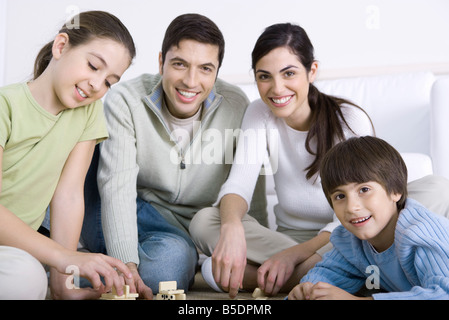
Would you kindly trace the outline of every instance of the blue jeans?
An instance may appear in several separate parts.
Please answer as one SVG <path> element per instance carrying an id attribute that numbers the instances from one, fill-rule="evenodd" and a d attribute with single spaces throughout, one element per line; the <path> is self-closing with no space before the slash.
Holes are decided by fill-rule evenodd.
<path id="1" fill-rule="evenodd" d="M 168 223 L 151 204 L 137 197 L 138 250 L 140 262 L 138 268 L 139 274 L 146 285 L 152 289 L 153 293 L 158 293 L 159 281 L 177 281 L 178 288 L 187 291 L 193 283 L 198 261 L 198 254 L 195 246 L 188 234 L 182 230 Z M 85 191 L 85 216 L 81 236 L 81 244 L 90 251 L 107 254 L 101 223 L 101 203 L 96 180 L 96 170 L 98 163 L 98 148 L 97 146 L 92 163 L 86 178 Z"/>

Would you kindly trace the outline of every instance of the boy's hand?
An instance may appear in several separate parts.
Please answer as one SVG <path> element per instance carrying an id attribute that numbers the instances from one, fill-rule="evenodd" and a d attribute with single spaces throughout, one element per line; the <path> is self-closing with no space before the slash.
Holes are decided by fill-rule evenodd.
<path id="1" fill-rule="evenodd" d="M 314 285 L 310 282 L 306 282 L 298 285 L 289 293 L 288 298 L 290 300 L 358 300 L 373 299 L 369 297 L 367 298 L 357 297 L 349 293 L 344 290 L 325 282 L 319 282 Z"/>
<path id="2" fill-rule="evenodd" d="M 291 290 L 288 296 L 288 300 L 310 300 L 311 288 L 312 290 L 313 284 L 310 282 L 305 282 L 297 285 Z"/>
<path id="3" fill-rule="evenodd" d="M 310 300 L 354 300 L 358 298 L 344 290 L 325 282 L 317 282 L 311 289 Z"/>

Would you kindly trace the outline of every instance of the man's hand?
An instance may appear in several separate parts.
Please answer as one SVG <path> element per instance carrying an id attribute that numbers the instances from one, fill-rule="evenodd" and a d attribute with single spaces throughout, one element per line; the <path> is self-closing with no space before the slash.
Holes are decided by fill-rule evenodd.
<path id="1" fill-rule="evenodd" d="M 150 300 L 154 299 L 153 298 L 153 293 L 150 287 L 146 286 L 140 276 L 138 272 L 137 264 L 130 262 L 126 264 L 131 272 L 133 276 L 131 280 L 125 280 L 126 284 L 130 286 L 130 292 L 137 292 L 139 295 L 139 299 Z"/>

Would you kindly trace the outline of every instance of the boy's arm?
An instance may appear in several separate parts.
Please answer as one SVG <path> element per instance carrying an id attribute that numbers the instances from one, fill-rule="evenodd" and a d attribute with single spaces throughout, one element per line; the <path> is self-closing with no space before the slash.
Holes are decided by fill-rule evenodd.
<path id="1" fill-rule="evenodd" d="M 308 282 L 315 284 L 319 282 L 324 282 L 340 288 L 350 293 L 356 293 L 365 283 L 367 275 L 363 274 L 355 265 L 355 261 L 351 261 L 351 259 L 355 259 L 352 254 L 345 257 L 340 251 L 340 250 L 334 247 L 331 251 L 327 253 L 323 256 L 323 260 L 319 262 L 301 279 L 301 283 Z"/>
<path id="2" fill-rule="evenodd" d="M 373 295 L 373 299 L 445 299 L 449 299 L 449 221 L 432 213 L 415 201 L 411 199 L 407 199 L 406 208 L 401 211 L 399 219 L 397 223 L 395 235 L 396 249 L 401 266 L 407 276 L 408 281 L 414 285 L 409 291 L 397 292 L 381 293 Z"/>
<path id="3" fill-rule="evenodd" d="M 374 294 L 373 297 L 376 300 L 437 300 L 449 300 L 449 254 L 440 248 L 428 248 L 420 247 L 415 249 L 415 255 L 411 263 L 416 270 L 417 281 L 421 284 L 413 287 L 409 291 L 397 292 L 393 292 Z"/>

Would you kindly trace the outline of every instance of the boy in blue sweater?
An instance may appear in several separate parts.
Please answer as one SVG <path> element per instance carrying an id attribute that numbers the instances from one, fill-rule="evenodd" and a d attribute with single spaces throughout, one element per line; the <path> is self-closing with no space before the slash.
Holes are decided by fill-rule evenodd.
<path id="1" fill-rule="evenodd" d="M 313 268 L 289 294 L 287 299 L 449 299 L 449 220 L 430 212 L 416 201 L 407 197 L 407 168 L 399 153 L 386 142 L 378 138 L 366 136 L 350 139 L 337 145 L 329 151 L 323 160 L 320 172 L 323 191 L 341 223 L 332 233 L 331 240 L 334 248 L 324 256 L 322 261 Z M 364 285 L 368 289 L 381 289 L 381 293 L 376 293 L 367 298 L 354 296 Z"/>

